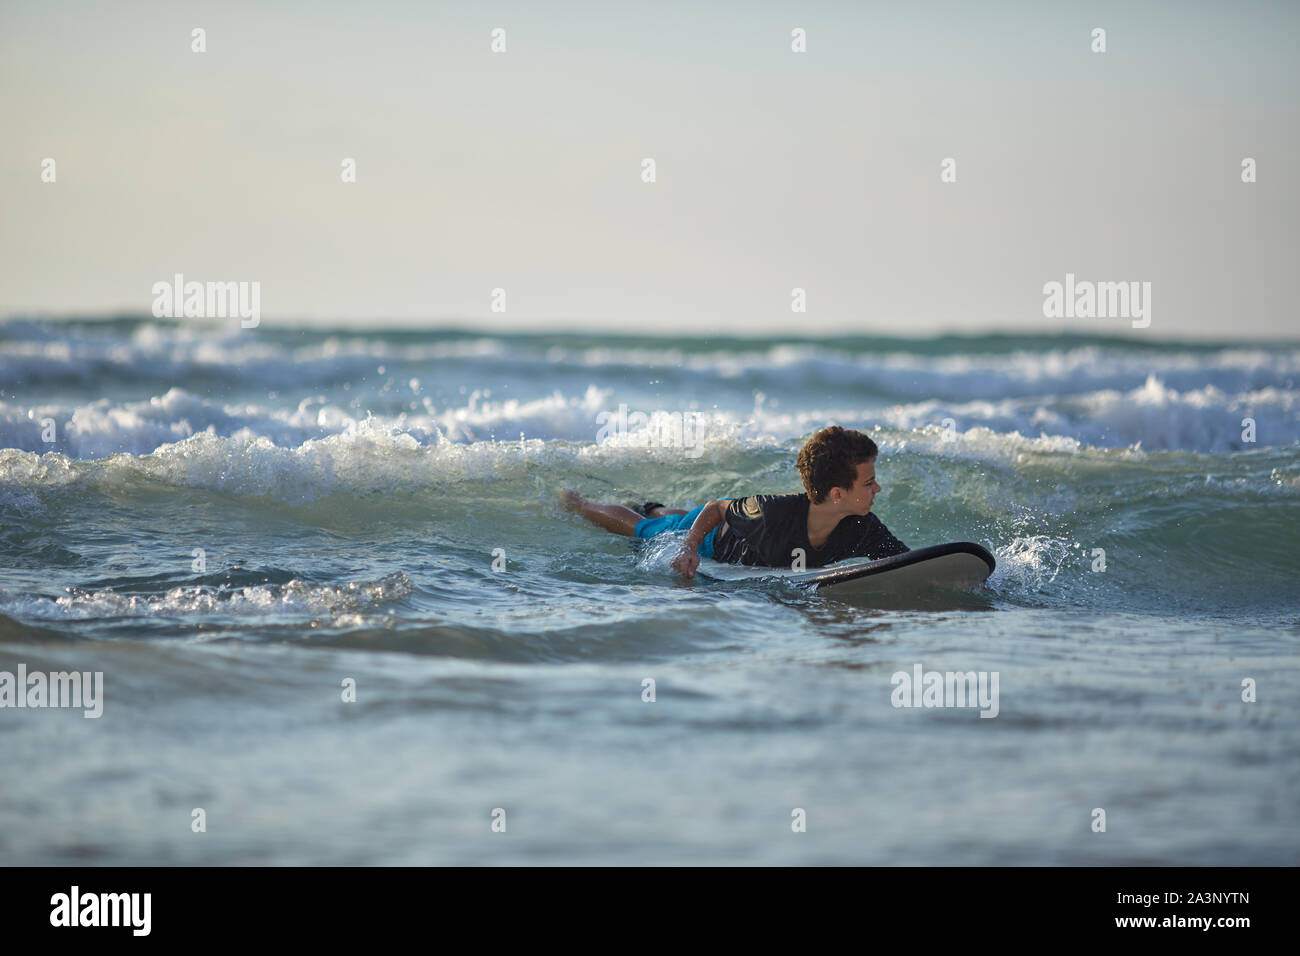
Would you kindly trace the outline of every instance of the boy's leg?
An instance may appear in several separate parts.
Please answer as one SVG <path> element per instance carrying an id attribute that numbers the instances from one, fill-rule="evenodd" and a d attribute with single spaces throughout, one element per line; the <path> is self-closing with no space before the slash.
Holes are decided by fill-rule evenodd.
<path id="1" fill-rule="evenodd" d="M 588 502 L 575 492 L 567 490 L 561 495 L 561 505 L 567 511 L 580 514 L 586 519 L 611 532 L 631 537 L 635 534 L 635 526 L 643 520 L 643 516 L 628 508 L 613 504 L 602 505 Z"/>

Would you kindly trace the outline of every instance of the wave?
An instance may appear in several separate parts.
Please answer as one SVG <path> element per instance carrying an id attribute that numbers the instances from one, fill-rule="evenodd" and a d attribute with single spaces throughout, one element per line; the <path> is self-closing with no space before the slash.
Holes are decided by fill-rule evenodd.
<path id="1" fill-rule="evenodd" d="M 89 459 L 121 453 L 143 455 L 201 434 L 262 440 L 286 450 L 369 427 L 408 435 L 419 444 L 529 439 L 650 446 L 687 418 L 708 428 L 698 447 L 725 450 L 729 443 L 791 441 L 833 421 L 862 428 L 920 433 L 937 426 L 963 441 L 972 431 L 1071 441 L 1090 447 L 1223 452 L 1300 443 L 1300 348 L 1146 343 L 1081 337 L 942 337 L 937 339 L 707 340 L 579 335 L 499 337 L 449 332 L 247 331 L 125 320 L 107 323 L 10 322 L 0 325 L 0 447 Z M 623 406 L 650 419 L 613 435 L 602 425 Z M 711 396 L 705 408 L 692 398 Z"/>
<path id="2" fill-rule="evenodd" d="M 288 610 L 337 618 L 407 593 L 409 581 L 428 561 L 441 561 L 476 594 L 484 561 L 484 528 L 532 554 L 528 563 L 574 571 L 576 554 L 593 553 L 593 581 L 610 570 L 609 555 L 623 554 L 622 542 L 599 533 L 557 507 L 558 492 L 570 486 L 597 500 L 617 502 L 648 495 L 689 508 L 712 497 L 797 491 L 796 443 L 724 441 L 693 462 L 674 452 L 606 444 L 530 441 L 419 444 L 412 436 L 364 424 L 351 432 L 282 449 L 264 438 L 201 434 L 144 455 L 81 461 L 59 454 L 0 450 L 0 557 L 16 576 L 27 567 L 66 566 L 79 586 L 65 595 L 0 603 L 0 612 L 27 620 L 87 616 L 140 618 Z M 1090 448 L 1066 439 L 1029 438 L 976 429 L 952 441 L 942 428 L 884 433 L 879 471 L 885 490 L 875 510 L 900 538 L 913 547 L 950 540 L 979 541 L 995 553 L 1000 565 L 989 585 L 1003 597 L 1032 605 L 1111 603 L 1118 591 L 1160 602 L 1218 592 L 1221 607 L 1294 601 L 1300 568 L 1291 544 L 1300 534 L 1300 456 L 1295 449 L 1256 450 L 1227 456 Z M 395 555 L 404 571 L 394 580 L 315 581 L 293 568 L 226 567 L 208 574 L 119 579 L 76 572 L 103 566 L 71 553 L 55 562 L 48 552 L 69 522 L 101 522 L 125 506 L 182 529 L 193 507 L 214 494 L 226 521 L 246 535 L 261 527 L 282 528 L 276 544 L 240 543 L 231 549 L 270 547 L 276 554 L 303 553 L 291 537 L 302 528 L 344 553 L 359 547 L 373 558 Z M 628 566 L 666 576 L 663 563 L 644 558 Z M 1110 569 L 1093 574 L 1097 548 L 1105 551 Z M 190 548 L 168 545 L 187 569 Z"/>
<path id="3" fill-rule="evenodd" d="M 197 380 L 282 387 L 302 387 L 380 378 L 399 369 L 473 363 L 488 371 L 524 374 L 530 369 L 614 374 L 649 368 L 699 379 L 768 381 L 770 387 L 844 387 L 909 400 L 936 398 L 953 401 L 1130 389 L 1151 375 L 1180 392 L 1210 386 L 1232 393 L 1254 392 L 1282 382 L 1293 383 L 1300 372 L 1300 346 L 1150 345 L 1128 339 L 1058 336 L 988 336 L 905 339 L 708 339 L 565 335 L 501 337 L 444 331 L 421 333 L 232 330 L 228 328 L 155 322 L 95 323 L 43 323 L 13 320 L 0 325 L 0 387 L 16 392 L 38 383 L 100 385 L 113 380 L 151 385 Z"/>
<path id="4" fill-rule="evenodd" d="M 226 414 L 191 396 L 171 393 L 140 416 L 128 407 L 106 416 L 108 432 L 91 432 L 81 450 L 96 449 L 95 440 L 120 439 L 130 429 L 141 452 L 83 459 L 61 452 L 35 452 L 14 448 L 0 450 L 0 505 L 18 513 L 30 512 L 44 494 L 125 488 L 142 483 L 268 498 L 290 504 L 305 504 L 336 493 L 367 495 L 516 479 L 532 474 L 634 469 L 647 474 L 687 471 L 701 479 L 701 466 L 732 473 L 752 456 L 790 465 L 805 434 L 835 417 L 775 415 L 759 420 L 723 422 L 699 433 L 694 448 L 656 442 L 656 434 L 644 431 L 612 436 L 600 442 L 537 437 L 514 441 L 458 441 L 442 431 L 439 421 L 386 423 L 375 417 L 348 421 L 326 436 L 281 444 L 274 439 L 298 427 L 316 435 L 325 428 L 296 425 L 290 418 L 265 420 L 266 412 L 226 418 L 227 435 L 218 434 L 214 423 L 184 439 L 154 446 L 158 436 L 194 429 L 188 415 L 196 408 L 212 417 Z M 979 426 L 962 431 L 914 423 L 928 416 L 900 406 L 891 417 L 898 427 L 871 428 L 882 450 L 882 464 L 924 457 L 932 470 L 954 460 L 985 465 L 1025 463 L 1037 455 L 1064 476 L 1074 467 L 1108 467 L 1162 453 L 1199 482 L 1206 482 L 1207 462 L 1196 453 L 1148 450 L 1136 445 L 1117 448 L 1093 447 L 1073 437 L 1042 434 L 1035 436 Z M 1276 450 L 1276 473 L 1249 479 L 1260 494 L 1293 493 L 1299 481 L 1293 448 Z M 557 399 L 552 408 L 566 418 L 586 418 L 599 403 L 588 396 L 577 402 Z M 1192 427 L 1178 417 L 1182 410 L 1202 408 L 1193 401 L 1169 405 L 1167 391 L 1156 406 L 1174 409 L 1162 420 L 1179 433 Z M 1139 419 L 1146 413 L 1139 402 L 1114 400 L 1114 408 Z M 1226 427 L 1214 433 L 1207 423 L 1204 433 L 1228 443 Z M 487 408 L 477 424 L 502 418 Z M 1270 451 L 1261 448 L 1239 453 L 1247 458 Z M 258 434 L 254 426 L 273 432 L 273 436 Z M 566 424 L 566 434 L 584 431 Z M 585 431 L 599 430 L 589 421 Z"/>
<path id="5" fill-rule="evenodd" d="M 176 387 L 144 401 L 98 400 L 83 404 L 43 403 L 29 406 L 0 400 L 0 447 L 90 459 L 121 453 L 144 455 L 201 435 L 267 443 L 282 449 L 364 431 L 406 435 L 418 445 L 525 439 L 613 444 L 634 448 L 676 450 L 695 458 L 733 444 L 757 441 L 786 442 L 805 437 L 828 422 L 921 436 L 935 430 L 958 446 L 984 431 L 1103 448 L 1128 447 L 1150 450 L 1235 451 L 1300 443 L 1300 391 L 1272 387 L 1230 395 L 1213 386 L 1180 393 L 1152 375 L 1139 387 L 1126 392 L 1108 390 L 1063 398 L 952 402 L 936 400 L 864 407 L 844 404 L 788 410 L 766 404 L 764 393 L 746 410 L 644 409 L 646 420 L 631 418 L 625 432 L 611 426 L 617 416 L 613 390 L 590 385 L 580 394 L 566 395 L 558 390 L 536 400 L 496 400 L 477 390 L 464 403 L 438 408 L 425 395 L 416 410 L 389 415 L 351 410 L 319 394 L 303 398 L 293 407 L 217 402 Z"/>

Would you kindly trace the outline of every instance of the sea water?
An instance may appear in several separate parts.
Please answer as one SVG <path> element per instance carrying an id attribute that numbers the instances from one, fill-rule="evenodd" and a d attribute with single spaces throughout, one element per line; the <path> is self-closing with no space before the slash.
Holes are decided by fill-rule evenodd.
<path id="1" fill-rule="evenodd" d="M 1198 343 L 1061 335 L 804 339 L 275 329 L 124 319 L 99 322 L 10 321 L 0 326 L 0 673 L 102 675 L 98 717 L 74 706 L 0 706 L 0 862 L 8 864 L 1300 864 L 1300 582 L 1300 344 Z M 688 509 L 712 498 L 801 491 L 795 456 L 810 433 L 831 422 L 866 431 L 879 443 L 877 515 L 909 546 L 973 540 L 998 557 L 986 590 L 940 600 L 849 604 L 765 580 L 730 583 L 674 575 L 671 540 L 639 549 L 557 507 L 564 488 L 603 503 L 654 500 Z M 933 673 L 996 675 L 996 715 L 968 706 L 900 706 L 900 677 Z"/>

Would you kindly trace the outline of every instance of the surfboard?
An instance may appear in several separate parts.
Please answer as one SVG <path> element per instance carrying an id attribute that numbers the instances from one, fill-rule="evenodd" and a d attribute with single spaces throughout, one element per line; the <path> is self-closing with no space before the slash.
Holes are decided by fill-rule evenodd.
<path id="1" fill-rule="evenodd" d="M 765 567 L 751 567 L 723 564 L 707 559 L 701 561 L 696 573 L 716 580 L 739 581 L 774 578 L 791 585 L 831 596 L 851 596 L 886 593 L 913 593 L 930 590 L 967 590 L 983 584 L 996 567 L 994 556 L 981 545 L 970 542 L 954 542 L 914 549 L 899 555 L 876 560 L 855 558 L 821 568 L 804 571 Z"/>

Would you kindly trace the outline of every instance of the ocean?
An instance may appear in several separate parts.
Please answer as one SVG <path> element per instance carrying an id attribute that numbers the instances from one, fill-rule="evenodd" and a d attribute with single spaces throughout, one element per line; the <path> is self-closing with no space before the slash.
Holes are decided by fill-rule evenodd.
<path id="1" fill-rule="evenodd" d="M 84 707 L 0 706 L 0 864 L 477 864 L 1294 865 L 1300 862 L 1300 507 L 1300 343 L 1167 342 L 1138 336 L 730 337 L 255 328 L 125 318 L 96 321 L 11 320 L 0 325 L 0 672 L 103 674 L 94 717 Z M 932 602 L 841 602 L 765 578 L 733 584 L 674 575 L 669 545 L 638 548 L 558 508 L 565 488 L 607 503 L 654 500 L 689 509 L 712 498 L 801 491 L 794 457 L 810 434 L 830 422 L 865 431 L 879 444 L 877 516 L 909 546 L 971 540 L 993 551 L 999 565 L 983 591 Z M 897 706 L 899 673 L 997 674 L 997 714 L 966 706 Z"/>

